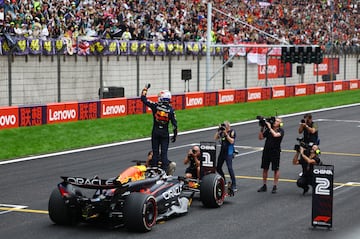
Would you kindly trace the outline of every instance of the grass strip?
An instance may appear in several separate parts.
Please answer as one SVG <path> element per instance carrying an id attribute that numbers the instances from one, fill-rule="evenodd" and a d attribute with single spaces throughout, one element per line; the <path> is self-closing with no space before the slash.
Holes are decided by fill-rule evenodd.
<path id="1" fill-rule="evenodd" d="M 21 157 L 55 152 L 122 141 L 146 137 L 150 137 L 152 125 L 152 115 L 148 114 L 141 114 L 137 115 L 130 115 L 123 117 L 104 119 L 88 120 L 66 123 L 8 129 L 0 130 L 0 160 L 12 159 Z M 255 119 L 256 115 L 271 116 L 276 114 L 281 115 L 303 111 L 307 111 L 325 108 L 356 103 L 360 103 L 360 89 L 315 95 L 301 96 L 280 99 L 276 99 L 254 102 L 240 103 L 221 106 L 215 106 L 176 111 L 177 118 L 178 122 L 179 132 L 206 127 L 216 126 L 224 120 L 228 120 L 232 123 Z"/>

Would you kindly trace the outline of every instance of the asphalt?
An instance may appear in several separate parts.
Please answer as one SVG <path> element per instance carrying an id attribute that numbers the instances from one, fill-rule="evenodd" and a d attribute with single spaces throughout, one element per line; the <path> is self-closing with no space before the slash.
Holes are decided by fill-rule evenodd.
<path id="1" fill-rule="evenodd" d="M 123 229 L 116 229 L 99 226 L 81 225 L 74 227 L 66 227 L 54 225 L 47 216 L 47 205 L 50 194 L 60 180 L 60 176 L 77 176 L 90 177 L 97 175 L 102 178 L 113 177 L 132 164 L 132 160 L 145 160 L 150 147 L 150 140 L 146 139 L 81 150 L 21 159 L 0 163 L 0 238 L 23 238 L 30 239 L 61 238 L 171 238 L 175 239 L 192 238 L 241 238 L 254 239 L 271 238 L 284 239 L 299 238 L 304 239 L 331 238 L 358 239 L 360 220 L 359 201 L 360 195 L 360 150 L 358 138 L 360 134 L 360 105 L 313 112 L 313 117 L 319 124 L 321 156 L 323 163 L 334 165 L 334 185 L 333 224 L 331 229 L 323 228 L 312 228 L 311 223 L 312 199 L 311 192 L 304 196 L 295 183 L 301 168 L 292 164 L 293 148 L 296 141 L 298 124 L 303 114 L 283 116 L 285 135 L 283 142 L 280 169 L 280 181 L 277 195 L 270 192 L 258 193 L 257 189 L 262 185 L 260 164 L 261 150 L 264 142 L 257 139 L 259 127 L 256 120 L 249 122 L 232 124 L 237 133 L 236 145 L 239 152 L 233 163 L 237 179 L 238 191 L 234 197 L 227 198 L 223 206 L 217 209 L 208 209 L 203 207 L 200 201 L 195 199 L 189 211 L 186 215 L 159 223 L 148 233 L 131 233 Z M 197 131 L 180 133 L 176 142 L 170 144 L 169 158 L 177 163 L 175 175 L 183 175 L 185 168 L 182 161 L 190 146 L 205 141 L 212 141 L 216 127 Z M 269 185 L 271 188 L 273 178 L 269 178 Z M 225 174 L 227 170 L 224 164 Z M 273 176 L 271 171 L 269 177 Z"/>

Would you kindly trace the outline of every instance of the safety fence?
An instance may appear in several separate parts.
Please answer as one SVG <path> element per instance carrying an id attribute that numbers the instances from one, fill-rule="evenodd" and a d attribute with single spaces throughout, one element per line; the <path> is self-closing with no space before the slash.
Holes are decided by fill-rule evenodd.
<path id="1" fill-rule="evenodd" d="M 121 97 L 123 98 L 117 98 L 101 99 L 92 101 L 57 103 L 53 103 L 41 105 L 0 107 L 0 129 L 23 127 L 39 125 L 60 123 L 101 118 L 119 117 L 128 115 L 137 114 L 151 113 L 150 109 L 144 106 L 139 97 L 133 98 Z M 189 109 L 207 106 L 241 103 L 281 98 L 301 96 L 359 89 L 360 87 L 360 80 L 356 79 L 341 81 L 320 82 L 308 84 L 303 83 L 291 85 L 279 85 L 271 87 L 255 87 L 243 89 L 227 89 L 209 92 L 199 91 L 173 95 L 171 105 L 177 110 Z M 148 100 L 157 101 L 157 95 L 149 95 Z"/>

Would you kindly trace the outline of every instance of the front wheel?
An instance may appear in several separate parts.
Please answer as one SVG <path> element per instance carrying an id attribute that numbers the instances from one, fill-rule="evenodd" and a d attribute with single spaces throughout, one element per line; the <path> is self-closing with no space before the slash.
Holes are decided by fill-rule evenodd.
<path id="1" fill-rule="evenodd" d="M 225 180 L 218 174 L 206 174 L 202 179 L 200 187 L 200 198 L 202 202 L 205 207 L 214 208 L 220 207 L 223 203 L 225 198 Z"/>
<path id="2" fill-rule="evenodd" d="M 157 205 L 156 200 L 153 196 L 137 192 L 133 192 L 126 198 L 124 206 L 124 220 L 125 226 L 128 230 L 133 231 L 137 231 L 146 232 L 151 230 L 156 223 L 157 215 Z"/>

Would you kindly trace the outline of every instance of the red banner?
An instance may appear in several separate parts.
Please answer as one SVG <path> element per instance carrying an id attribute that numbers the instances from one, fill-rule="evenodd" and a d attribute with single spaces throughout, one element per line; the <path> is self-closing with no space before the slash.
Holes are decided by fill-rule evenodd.
<path id="1" fill-rule="evenodd" d="M 78 113 L 79 111 L 78 119 L 80 120 L 84 120 L 100 118 L 98 116 L 98 102 L 82 102 L 78 104 Z"/>
<path id="2" fill-rule="evenodd" d="M 349 90 L 350 89 L 351 90 L 360 88 L 359 87 L 359 80 L 350 80 Z"/>
<path id="3" fill-rule="evenodd" d="M 295 84 L 295 89 L 294 96 L 303 96 L 307 95 L 307 84 L 297 84 L 296 86 Z"/>
<path id="4" fill-rule="evenodd" d="M 324 58 L 322 63 L 317 65 L 318 64 L 314 64 L 313 67 L 313 75 L 316 76 L 317 74 L 320 75 L 328 75 L 332 73 L 335 74 L 339 74 L 339 58 Z"/>
<path id="5" fill-rule="evenodd" d="M 42 125 L 43 123 L 43 110 L 44 106 L 32 106 L 28 107 L 20 107 L 19 110 L 20 118 L 19 125 L 20 127 L 27 126 L 31 126 Z"/>
<path id="6" fill-rule="evenodd" d="M 0 108 L 0 127 L 1 129 L 10 128 L 15 128 L 19 126 L 19 120 L 18 107 L 6 107 L 4 108 Z"/>
<path id="7" fill-rule="evenodd" d="M 67 103 L 60 103 L 48 104 L 47 107 L 47 124 L 59 123 L 66 122 L 70 122 L 77 121 L 78 119 L 78 103 L 76 102 L 71 102 Z"/>
<path id="8" fill-rule="evenodd" d="M 127 99 L 125 98 L 116 98 L 112 99 L 102 99 L 100 103 L 101 107 L 99 108 L 101 109 L 100 116 L 102 118 L 108 118 L 127 115 Z"/>
<path id="9" fill-rule="evenodd" d="M 327 93 L 326 92 L 326 84 L 323 82 L 319 82 L 315 84 L 315 94 Z"/>
<path id="10" fill-rule="evenodd" d="M 285 74 L 287 78 L 292 76 L 291 64 L 287 62 L 284 69 L 284 63 L 280 63 L 282 61 L 276 58 L 270 58 L 268 62 L 267 71 L 267 78 L 270 79 L 281 78 L 285 76 Z M 258 79 L 261 80 L 266 79 L 266 65 L 258 65 Z"/>
<path id="11" fill-rule="evenodd" d="M 228 104 L 232 104 L 235 103 L 235 91 L 234 89 L 230 89 L 228 90 L 219 90 L 218 93 L 218 105 Z"/>
<path id="12" fill-rule="evenodd" d="M 202 107 L 206 105 L 204 105 L 205 100 L 204 97 L 204 93 L 202 92 L 196 92 L 194 93 L 185 93 L 185 109 L 194 108 Z"/>
<path id="13" fill-rule="evenodd" d="M 249 88 L 247 92 L 247 101 L 250 102 L 254 101 L 258 101 L 262 99 L 262 88 L 260 87 L 256 87 L 258 88 Z"/>
<path id="14" fill-rule="evenodd" d="M 284 86 L 275 86 L 273 87 L 272 88 L 272 98 L 285 98 L 286 94 L 286 87 Z"/>
<path id="15" fill-rule="evenodd" d="M 341 81 L 334 81 L 333 84 L 333 92 L 342 91 L 343 89 L 343 82 Z"/>

